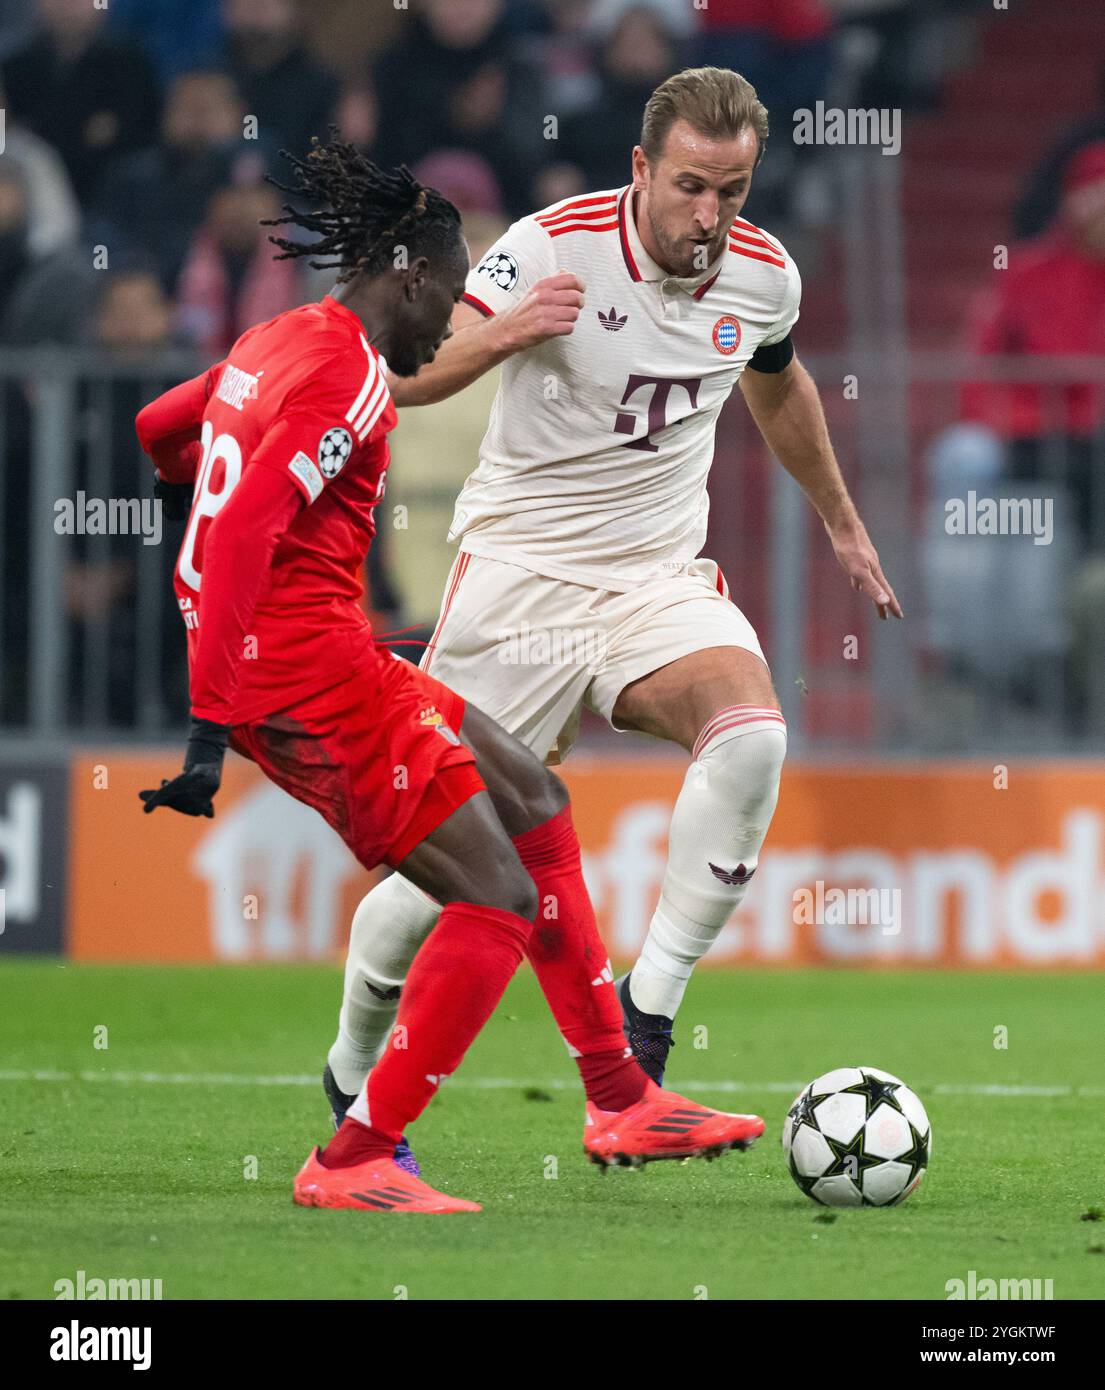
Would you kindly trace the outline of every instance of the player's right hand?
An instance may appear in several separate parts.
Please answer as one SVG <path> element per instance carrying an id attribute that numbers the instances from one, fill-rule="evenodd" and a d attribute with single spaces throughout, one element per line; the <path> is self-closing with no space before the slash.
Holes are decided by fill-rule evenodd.
<path id="1" fill-rule="evenodd" d="M 171 780 L 163 779 L 159 789 L 139 791 L 140 798 L 144 803 L 144 813 L 149 813 L 161 805 L 187 815 L 214 818 L 213 796 L 219 789 L 221 778 L 221 766 L 214 764 L 198 764 L 188 768 Z"/>
<path id="2" fill-rule="evenodd" d="M 155 499 L 160 501 L 164 518 L 171 520 L 185 520 L 189 517 L 193 499 L 194 483 L 177 484 L 167 481 L 157 471 L 153 490 Z"/>
<path id="3" fill-rule="evenodd" d="M 571 272 L 559 272 L 535 283 L 519 304 L 501 317 L 500 324 L 508 351 L 515 352 L 534 346 L 553 337 L 566 335 L 572 332 L 584 303 L 584 283 Z"/>

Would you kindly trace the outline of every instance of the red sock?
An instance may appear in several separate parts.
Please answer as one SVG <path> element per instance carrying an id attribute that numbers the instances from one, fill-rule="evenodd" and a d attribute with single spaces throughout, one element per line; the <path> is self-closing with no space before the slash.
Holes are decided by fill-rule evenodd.
<path id="1" fill-rule="evenodd" d="M 453 1073 L 499 1001 L 517 967 L 534 924 L 510 912 L 456 901 L 447 905 L 413 963 L 404 986 L 393 1038 L 321 1159 L 325 1167 L 346 1167 L 379 1157 L 390 1157 L 406 1126 L 422 1112 L 443 1077 Z"/>
<path id="2" fill-rule="evenodd" d="M 515 847 L 538 889 L 540 908 L 526 952 L 562 1034 L 576 1060 L 588 1098 L 604 1110 L 622 1110 L 642 1098 L 648 1079 L 629 1052 L 606 951 L 599 934 L 582 873 L 580 850 L 568 807 L 561 812 L 540 826 L 514 838 Z"/>

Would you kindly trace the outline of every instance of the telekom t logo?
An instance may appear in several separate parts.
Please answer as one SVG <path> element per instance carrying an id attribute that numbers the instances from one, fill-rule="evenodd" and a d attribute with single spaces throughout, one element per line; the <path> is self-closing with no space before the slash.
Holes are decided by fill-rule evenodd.
<path id="1" fill-rule="evenodd" d="M 651 386 L 653 390 L 648 406 L 648 435 L 640 439 L 630 441 L 624 446 L 651 452 L 659 452 L 659 446 L 651 442 L 650 435 L 668 425 L 667 407 L 672 388 L 678 387 L 686 392 L 691 410 L 697 408 L 697 397 L 702 378 L 660 378 L 631 374 L 620 404 L 626 406 L 641 388 Z M 637 414 L 619 411 L 615 418 L 614 429 L 618 432 L 632 435 L 637 425 Z"/>

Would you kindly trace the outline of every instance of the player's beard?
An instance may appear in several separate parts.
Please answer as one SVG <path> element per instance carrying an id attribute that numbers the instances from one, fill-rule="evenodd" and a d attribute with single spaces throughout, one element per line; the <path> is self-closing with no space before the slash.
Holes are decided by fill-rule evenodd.
<path id="1" fill-rule="evenodd" d="M 664 227 L 654 220 L 650 211 L 648 215 L 653 236 L 662 254 L 664 263 L 677 278 L 691 278 L 701 273 L 718 257 L 725 244 L 728 228 L 719 231 L 710 243 L 694 243 L 687 237 L 672 238 Z M 705 256 L 695 256 L 701 250 Z"/>

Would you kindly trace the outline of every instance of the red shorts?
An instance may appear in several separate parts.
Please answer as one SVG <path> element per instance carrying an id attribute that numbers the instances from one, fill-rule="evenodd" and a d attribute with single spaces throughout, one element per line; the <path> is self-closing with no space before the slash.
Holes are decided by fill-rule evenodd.
<path id="1" fill-rule="evenodd" d="M 370 869 L 383 862 L 395 867 L 429 834 L 485 785 L 476 769 L 474 753 L 458 737 L 465 701 L 437 680 L 381 648 L 378 660 L 340 683 L 279 712 L 233 728 L 230 743 L 234 750 L 255 762 L 270 779 L 296 799 L 316 809 L 339 834 L 363 866 Z"/>

